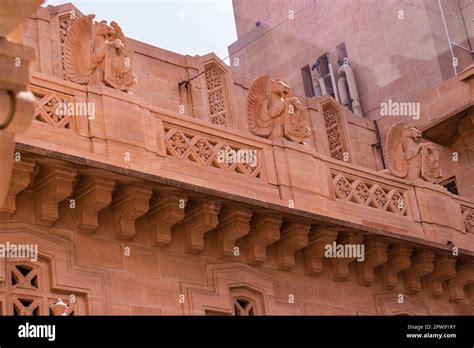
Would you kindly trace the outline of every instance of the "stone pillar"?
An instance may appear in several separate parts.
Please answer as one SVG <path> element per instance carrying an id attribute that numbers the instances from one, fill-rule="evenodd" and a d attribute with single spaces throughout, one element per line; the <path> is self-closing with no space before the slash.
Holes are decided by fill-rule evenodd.
<path id="1" fill-rule="evenodd" d="M 33 49 L 21 44 L 21 22 L 41 4 L 43 0 L 5 0 L 0 3 L 0 65 L 3 69 L 0 69 L 0 165 L 3 177 L 0 183 L 0 205 L 3 205 L 9 186 L 12 170 L 13 161 L 14 139 L 15 134 L 25 131 L 32 121 L 34 109 L 34 95 L 25 89 L 29 83 L 29 63 L 36 57 Z"/>
<path id="2" fill-rule="evenodd" d="M 426 234 L 439 238 L 445 239 L 446 242 L 450 241 L 456 245 L 462 244 L 463 240 L 462 233 L 463 229 L 462 222 L 461 206 L 453 199 L 452 195 L 442 186 L 426 182 L 420 179 L 414 180 L 415 194 L 420 214 L 420 219 Z"/>

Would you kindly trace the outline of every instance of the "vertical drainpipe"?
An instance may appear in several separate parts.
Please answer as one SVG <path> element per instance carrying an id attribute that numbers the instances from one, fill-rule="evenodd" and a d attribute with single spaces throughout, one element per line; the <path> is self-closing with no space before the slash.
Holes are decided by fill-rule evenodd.
<path id="1" fill-rule="evenodd" d="M 353 111 L 351 108 L 350 102 L 350 98 L 349 93 L 347 87 L 347 80 L 345 76 L 340 76 L 337 81 L 338 86 L 338 90 L 340 98 L 340 103 L 346 107 L 350 108 L 352 112 Z"/>
<path id="2" fill-rule="evenodd" d="M 321 76 L 319 79 L 319 83 L 322 95 L 326 95 L 328 94 L 325 82 L 323 78 Z"/>
<path id="3" fill-rule="evenodd" d="M 362 116 L 361 108 L 358 91 L 353 70 L 349 65 L 344 64 L 338 68 L 338 74 L 341 76 L 345 76 L 348 88 L 349 96 L 350 96 L 352 109 L 354 113 L 359 116 Z"/>
<path id="4" fill-rule="evenodd" d="M 338 92 L 337 86 L 337 82 L 336 82 L 334 73 L 333 68 L 331 63 L 328 63 L 329 73 L 330 71 L 331 82 L 332 84 L 335 97 L 335 99 L 339 102 L 340 102 Z"/>

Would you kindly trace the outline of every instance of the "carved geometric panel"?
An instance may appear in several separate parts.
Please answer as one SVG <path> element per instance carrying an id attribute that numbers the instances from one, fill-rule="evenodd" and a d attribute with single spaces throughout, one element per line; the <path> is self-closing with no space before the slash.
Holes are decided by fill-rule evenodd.
<path id="1" fill-rule="evenodd" d="M 252 302 L 245 299 L 238 298 L 234 298 L 234 315 L 237 316 L 253 316 L 255 315 L 254 310 L 254 305 Z"/>
<path id="2" fill-rule="evenodd" d="M 225 73 L 220 69 L 219 69 L 215 63 L 211 63 L 205 66 L 205 74 L 208 98 L 209 108 L 211 119 L 211 123 L 225 127 L 229 126 L 229 119 L 226 96 L 225 77 Z"/>
<path id="3" fill-rule="evenodd" d="M 377 183 L 371 182 L 362 178 L 357 178 L 348 176 L 341 173 L 333 172 L 332 175 L 332 184 L 337 198 L 347 201 L 394 213 L 402 216 L 406 216 L 408 211 L 406 201 L 403 194 L 405 192 L 396 188 L 390 187 Z"/>
<path id="4" fill-rule="evenodd" d="M 342 138 L 340 121 L 339 120 L 339 112 L 334 108 L 330 105 L 323 105 L 323 114 L 327 133 L 330 151 L 331 157 L 340 160 L 344 160 L 344 154 L 347 150 L 344 145 Z"/>
<path id="5" fill-rule="evenodd" d="M 219 156 L 222 150 L 225 153 L 232 150 L 238 153 L 242 150 L 248 151 L 249 149 L 230 144 L 223 140 L 215 140 L 204 136 L 204 135 L 182 129 L 165 127 L 165 142 L 168 155 L 181 159 L 195 162 L 205 166 L 221 169 L 226 171 L 243 175 L 253 178 L 261 178 L 262 170 L 262 164 L 260 160 L 262 155 L 260 150 L 254 149 L 250 149 L 256 151 L 255 163 L 250 163 L 251 161 L 228 161 L 220 161 Z"/>
<path id="6" fill-rule="evenodd" d="M 59 315 L 69 316 L 70 315 L 85 314 L 85 300 L 84 295 L 79 292 L 72 294 L 72 292 L 60 291 L 51 287 L 49 276 L 50 270 L 46 262 L 41 260 L 33 261 L 26 259 L 11 261 L 7 259 L 1 261 L 5 263 L 5 282 L 0 288 L 0 298 L 4 298 L 4 304 L 1 309 L 0 315 L 28 316 Z"/>
<path id="7" fill-rule="evenodd" d="M 35 106 L 34 119 L 40 122 L 46 123 L 57 128 L 62 128 L 71 129 L 72 119 L 72 115 L 68 115 L 67 108 L 63 107 L 71 104 L 69 103 L 73 103 L 73 98 L 53 92 L 45 95 L 37 95 L 37 99 L 35 102 Z"/>
<path id="8" fill-rule="evenodd" d="M 247 316 L 264 315 L 265 306 L 263 302 L 264 300 L 264 294 L 255 289 L 244 286 L 237 287 L 229 288 L 229 294 L 232 299 L 233 303 L 233 315 L 238 316 Z"/>

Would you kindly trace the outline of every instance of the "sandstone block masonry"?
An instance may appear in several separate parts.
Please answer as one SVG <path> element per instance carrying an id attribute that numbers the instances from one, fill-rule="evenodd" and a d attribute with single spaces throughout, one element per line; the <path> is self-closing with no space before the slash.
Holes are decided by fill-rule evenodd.
<path id="1" fill-rule="evenodd" d="M 392 175 L 405 148 L 393 148 L 394 167 L 384 173 L 379 151 L 372 146 L 376 137 L 374 122 L 353 114 L 329 96 L 310 98 L 298 96 L 287 83 L 268 76 L 252 81 L 235 72 L 211 53 L 205 56 L 183 56 L 127 38 L 115 22 L 97 24 L 70 4 L 40 8 L 23 22 L 23 43 L 34 48 L 38 58 L 32 65 L 28 87 L 35 96 L 34 120 L 24 134 L 16 134 L 9 187 L 0 211 L 0 243 L 26 243 L 38 246 L 38 261 L 0 259 L 0 307 L 2 314 L 43 315 L 75 314 L 178 315 L 214 314 L 232 315 L 383 314 L 473 314 L 474 294 L 473 199 L 453 194 L 430 180 L 439 168 L 435 162 L 425 161 L 437 152 L 416 153 L 416 161 L 401 164 L 417 176 Z M 67 43 L 78 38 L 88 46 L 91 32 L 101 32 L 101 43 L 119 58 L 113 65 L 107 52 L 102 58 L 105 66 L 77 72 L 77 62 L 68 60 L 78 48 Z M 58 113 L 55 105 L 66 102 L 95 103 L 95 118 Z M 334 243 L 364 250 L 364 257 L 350 254 L 331 258 L 325 247 Z M 253 162 L 221 160 L 223 152 L 253 151 Z M 458 80 L 472 100 L 474 86 L 467 80 Z M 398 125 L 394 135 L 406 136 L 407 129 Z M 418 160 L 426 162 L 419 171 Z"/>

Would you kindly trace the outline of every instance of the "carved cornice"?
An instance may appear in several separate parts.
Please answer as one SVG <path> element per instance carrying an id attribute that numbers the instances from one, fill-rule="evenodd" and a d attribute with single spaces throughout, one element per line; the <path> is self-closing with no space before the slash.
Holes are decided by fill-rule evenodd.
<path id="1" fill-rule="evenodd" d="M 115 238 L 120 239 L 129 240 L 133 239 L 136 233 L 135 222 L 138 218 L 146 213 L 149 208 L 149 201 L 152 194 L 152 188 L 144 185 L 135 183 L 135 184 L 121 185 L 113 195 L 112 212 L 114 223 Z"/>
<path id="2" fill-rule="evenodd" d="M 230 257 L 234 255 L 234 249 L 236 240 L 245 236 L 250 232 L 250 222 L 252 215 L 252 210 L 247 208 L 239 207 L 224 208 L 219 217 L 219 225 L 216 231 L 218 252 L 219 257 L 222 258 Z"/>
<path id="3" fill-rule="evenodd" d="M 419 249 L 414 251 L 412 258 L 412 266 L 403 272 L 403 277 L 405 292 L 409 294 L 415 294 L 420 291 L 422 287 L 421 280 L 422 277 L 429 274 L 433 272 L 434 268 L 434 263 L 435 255 L 434 251 L 429 250 L 425 249 Z"/>
<path id="4" fill-rule="evenodd" d="M 364 262 L 356 262 L 356 270 L 358 282 L 360 285 L 369 286 L 373 282 L 375 278 L 374 271 L 375 267 L 379 266 L 383 264 L 387 261 L 388 257 L 387 253 L 389 244 L 385 241 L 371 239 L 365 240 L 365 258 Z"/>
<path id="5" fill-rule="evenodd" d="M 39 172 L 34 184 L 34 192 L 33 196 L 35 208 L 35 213 L 36 223 L 42 225 L 51 225 L 55 223 L 58 218 L 58 204 L 65 199 L 70 196 L 73 191 L 74 184 L 76 179 L 77 171 L 74 169 L 68 167 L 58 166 L 54 166 L 49 168 L 45 168 Z"/>
<path id="6" fill-rule="evenodd" d="M 152 203 L 148 216 L 149 225 L 152 236 L 152 244 L 156 246 L 164 247 L 171 243 L 171 227 L 183 220 L 185 213 L 185 207 L 188 200 L 188 196 L 176 191 L 165 191 L 160 193 Z"/>
<path id="7" fill-rule="evenodd" d="M 311 226 L 312 225 L 298 222 L 293 222 L 286 224 L 282 227 L 280 240 L 276 243 L 275 247 L 278 265 L 278 269 L 288 271 L 296 265 L 295 252 L 305 247 L 309 243 L 308 236 Z"/>
<path id="8" fill-rule="evenodd" d="M 99 212 L 110 204 L 112 200 L 112 193 L 115 187 L 115 180 L 92 176 L 81 178 L 75 190 L 76 210 L 76 227 L 78 232 L 85 233 L 93 233 L 98 226 L 98 216 Z"/>
<path id="9" fill-rule="evenodd" d="M 4 204 L 0 208 L 0 217 L 4 218 L 9 219 L 16 209 L 16 195 L 22 191 L 27 188 L 32 181 L 34 174 L 35 165 L 35 161 L 27 158 L 22 157 L 21 161 L 15 161 L 13 164 L 12 174 L 9 189 L 8 189 Z"/>
<path id="10" fill-rule="evenodd" d="M 200 253 L 204 247 L 204 235 L 218 225 L 218 215 L 221 208 L 221 203 L 216 201 L 203 201 L 198 203 L 187 211 L 184 220 L 181 222 L 180 227 L 185 236 L 185 251 L 189 253 L 196 254 Z"/>
<path id="11" fill-rule="evenodd" d="M 411 263 L 411 256 L 413 249 L 405 245 L 396 245 L 398 244 L 389 246 L 388 256 L 388 260 L 385 264 L 380 267 L 382 278 L 382 282 L 383 288 L 388 290 L 392 290 L 399 284 L 398 275 L 397 274 L 410 267 Z"/>
<path id="12" fill-rule="evenodd" d="M 336 240 L 338 233 L 336 229 L 320 226 L 315 227 L 311 228 L 309 236 L 309 243 L 307 247 L 303 250 L 305 269 L 307 275 L 314 276 L 318 276 L 322 272 L 323 268 L 323 261 L 325 249 L 325 245 L 332 244 Z"/>
<path id="13" fill-rule="evenodd" d="M 265 262 L 267 258 L 266 247 L 280 239 L 280 228 L 282 223 L 282 219 L 280 216 L 268 214 L 256 214 L 251 221 L 251 232 L 246 238 L 248 254 L 248 262 L 252 264 L 261 264 Z"/>
<path id="14" fill-rule="evenodd" d="M 427 285 L 429 293 L 431 298 L 439 298 L 443 292 L 443 282 L 452 278 L 456 275 L 456 271 L 455 267 L 456 263 L 456 258 L 452 256 L 448 255 L 439 255 L 435 258 L 434 267 L 434 271 L 428 275 L 423 278 Z"/>

